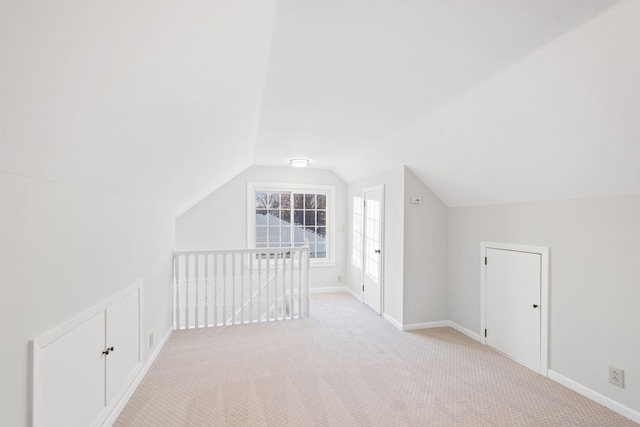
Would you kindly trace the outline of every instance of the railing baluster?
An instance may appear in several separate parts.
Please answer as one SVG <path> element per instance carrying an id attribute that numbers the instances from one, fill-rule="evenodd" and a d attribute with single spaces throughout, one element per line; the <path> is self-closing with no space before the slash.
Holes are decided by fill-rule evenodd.
<path id="1" fill-rule="evenodd" d="M 306 252 L 305 250 L 306 262 L 305 283 L 304 290 L 305 288 L 306 298 L 305 317 L 309 317 L 310 315 L 310 311 L 309 288 L 309 280 L 310 258 L 310 252 L 308 249 Z M 307 246 L 308 248 L 308 243 Z"/>
<path id="2" fill-rule="evenodd" d="M 244 313 L 245 311 L 244 288 L 244 274 L 245 270 L 244 259 L 244 255 L 240 254 L 240 274 L 241 272 L 240 281 L 240 290 L 241 294 L 240 298 L 241 302 L 241 310 L 240 323 L 243 324 L 245 323 L 245 317 Z"/>
<path id="3" fill-rule="evenodd" d="M 249 253 L 248 255 L 249 267 L 249 322 L 253 324 L 253 253 Z"/>
<path id="4" fill-rule="evenodd" d="M 199 328 L 199 271 L 199 260 L 200 256 L 195 254 L 195 262 L 194 266 L 195 278 L 195 321 L 194 326 L 196 329 Z"/>
<path id="5" fill-rule="evenodd" d="M 267 261 L 266 268 L 266 274 L 267 278 L 266 285 L 266 321 L 269 321 L 270 319 L 269 311 L 270 307 L 269 302 L 269 288 L 271 279 L 270 276 L 271 255 L 267 252 L 266 257 Z"/>
<path id="6" fill-rule="evenodd" d="M 208 254 L 204 254 L 204 265 L 205 295 L 205 308 L 204 323 L 205 327 L 209 326 L 209 311 L 208 288 L 208 270 L 209 258 Z"/>
<path id="7" fill-rule="evenodd" d="M 180 255 L 174 255 L 174 274 L 176 282 L 176 290 L 175 313 L 175 318 L 176 324 L 175 326 L 176 330 L 180 330 L 180 284 L 179 269 Z"/>
<path id="8" fill-rule="evenodd" d="M 218 280 L 218 259 L 217 254 L 213 254 L 214 286 L 214 296 L 213 319 L 213 325 L 218 327 L 218 300 L 217 296 Z"/>
<path id="9" fill-rule="evenodd" d="M 234 325 L 236 324 L 236 296 L 235 298 L 236 292 L 235 293 L 236 283 L 236 254 L 232 253 L 231 255 L 232 259 L 232 320 L 231 324 Z"/>
<path id="10" fill-rule="evenodd" d="M 302 260 L 303 262 L 302 257 L 303 251 L 298 249 L 299 271 L 298 292 L 298 318 L 302 318 L 302 267 L 303 269 Z"/>
<path id="11" fill-rule="evenodd" d="M 257 321 L 260 322 L 262 321 L 261 309 L 262 303 L 262 258 L 261 260 L 262 255 L 258 253 L 255 255 L 257 256 L 258 276 L 258 304 L 257 317 Z"/>
<path id="12" fill-rule="evenodd" d="M 189 329 L 190 325 L 189 318 L 189 309 L 190 311 L 189 299 L 189 255 L 186 255 L 185 258 L 185 311 L 185 329 Z"/>
<path id="13" fill-rule="evenodd" d="M 223 326 L 227 326 L 226 307 L 226 295 L 227 273 L 227 255 L 225 252 L 223 255 L 223 320 Z"/>
<path id="14" fill-rule="evenodd" d="M 295 268 L 294 261 L 294 256 L 293 249 L 290 253 L 290 267 L 291 272 L 290 287 L 290 297 L 289 314 L 289 318 L 292 319 L 294 318 L 294 272 Z"/>
<path id="15" fill-rule="evenodd" d="M 278 306 L 277 308 L 278 300 L 278 279 L 279 261 L 278 256 L 279 258 L 279 253 L 275 252 L 274 255 L 274 302 L 273 306 L 274 320 L 278 320 Z"/>
<path id="16" fill-rule="evenodd" d="M 281 310 L 282 315 L 282 319 L 285 320 L 286 318 L 286 305 L 287 301 L 286 296 L 286 253 L 282 251 L 282 312 Z"/>

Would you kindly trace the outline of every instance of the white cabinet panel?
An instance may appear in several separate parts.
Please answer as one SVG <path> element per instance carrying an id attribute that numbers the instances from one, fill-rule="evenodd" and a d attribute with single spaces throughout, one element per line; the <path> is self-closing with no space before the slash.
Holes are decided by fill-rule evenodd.
<path id="1" fill-rule="evenodd" d="M 133 292 L 107 309 L 106 315 L 107 321 L 106 346 L 115 348 L 106 358 L 107 387 L 106 392 L 106 403 L 109 404 L 115 396 L 121 395 L 121 388 L 131 382 L 126 380 L 136 373 L 136 368 L 139 362 L 140 344 L 138 292 Z"/>
<path id="2" fill-rule="evenodd" d="M 101 354 L 104 349 L 105 313 L 100 312 L 46 346 L 43 350 L 42 372 L 43 384 L 43 418 L 48 426 L 89 426 L 104 406 L 105 368 L 105 355 Z"/>
<path id="3" fill-rule="evenodd" d="M 33 373 L 33 414 L 33 427 L 46 426 L 82 427 L 102 425 L 141 370 L 141 322 L 142 280 L 32 341 Z M 105 354 L 111 346 L 115 349 Z"/>

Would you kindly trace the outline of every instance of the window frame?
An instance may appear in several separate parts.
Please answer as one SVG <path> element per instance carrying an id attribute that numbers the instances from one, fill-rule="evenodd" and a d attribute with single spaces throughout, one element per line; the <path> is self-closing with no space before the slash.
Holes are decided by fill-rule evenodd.
<path id="1" fill-rule="evenodd" d="M 284 192 L 314 194 L 325 194 L 327 197 L 327 204 L 326 233 L 327 239 L 326 248 L 327 254 L 325 258 L 311 258 L 309 263 L 313 266 L 336 266 L 335 249 L 336 232 L 335 213 L 335 186 L 331 185 L 309 184 L 276 183 L 262 182 L 247 182 L 247 247 L 252 248 L 256 248 L 256 226 L 255 219 L 256 213 L 255 196 L 256 192 Z"/>

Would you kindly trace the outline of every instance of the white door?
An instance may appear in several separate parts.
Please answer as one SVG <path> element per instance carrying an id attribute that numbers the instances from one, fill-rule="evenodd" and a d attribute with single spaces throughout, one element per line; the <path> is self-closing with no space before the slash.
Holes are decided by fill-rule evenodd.
<path id="1" fill-rule="evenodd" d="M 139 293 L 138 288 L 108 308 L 106 312 L 106 347 L 109 349 L 113 348 L 105 358 L 106 362 L 106 406 L 110 403 L 114 396 L 122 395 L 122 388 L 129 385 L 137 372 L 137 368 L 140 361 L 139 312 Z"/>
<path id="2" fill-rule="evenodd" d="M 364 191 L 364 220 L 363 283 L 363 302 L 379 314 L 381 314 L 382 288 L 382 249 L 383 215 L 384 210 L 383 203 L 383 188 L 378 188 Z"/>
<path id="3" fill-rule="evenodd" d="M 540 373 L 541 367 L 541 254 L 488 248 L 485 253 L 486 258 L 485 275 L 485 324 L 486 344 Z"/>
<path id="4" fill-rule="evenodd" d="M 104 348 L 105 315 L 103 310 L 46 346 L 43 350 L 41 373 L 43 409 L 41 423 L 48 426 L 89 426 L 104 407 L 105 373 Z"/>

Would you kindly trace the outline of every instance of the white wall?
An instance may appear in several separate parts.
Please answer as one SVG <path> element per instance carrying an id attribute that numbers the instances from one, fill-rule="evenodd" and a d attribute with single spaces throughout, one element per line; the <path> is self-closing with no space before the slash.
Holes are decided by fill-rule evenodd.
<path id="1" fill-rule="evenodd" d="M 346 184 L 331 171 L 311 169 L 300 169 L 289 167 L 280 168 L 255 166 L 247 169 L 176 219 L 176 250 L 187 251 L 247 248 L 247 182 L 283 183 L 335 185 L 335 223 L 336 227 L 336 267 L 312 266 L 310 274 L 310 288 L 344 286 L 345 265 Z"/>
<path id="2" fill-rule="evenodd" d="M 442 201 L 407 168 L 405 168 L 404 199 L 404 264 L 403 325 L 448 320 L 447 262 L 448 230 L 448 210 Z M 411 204 L 411 197 L 422 197 L 422 204 Z"/>
<path id="3" fill-rule="evenodd" d="M 640 299 L 640 196 L 631 196 L 449 209 L 449 311 L 451 320 L 475 332 L 480 333 L 480 240 L 550 247 L 550 369 L 635 410 L 640 411 L 640 312 L 638 306 Z M 625 370 L 626 390 L 608 384 L 607 367 L 610 363 Z"/>
<path id="4" fill-rule="evenodd" d="M 156 344 L 171 327 L 171 258 L 173 243 L 173 214 L 167 209 L 110 195 L 0 172 L 0 299 L 2 306 L 0 313 L 0 425 L 25 427 L 29 422 L 29 381 L 28 342 L 140 279 L 144 279 L 144 361 L 154 350 L 148 348 L 148 335 L 154 332 Z"/>
<path id="5" fill-rule="evenodd" d="M 349 208 L 347 244 L 348 248 L 347 276 L 349 288 L 357 295 L 361 295 L 362 281 L 362 270 L 354 265 L 352 257 L 353 233 L 353 197 L 361 197 L 364 189 L 382 184 L 385 188 L 385 221 L 383 254 L 384 276 L 384 313 L 403 325 L 448 320 L 447 289 L 447 208 L 410 170 L 403 166 L 348 186 L 348 204 Z M 419 205 L 411 205 L 411 196 L 422 196 L 423 202 Z"/>

